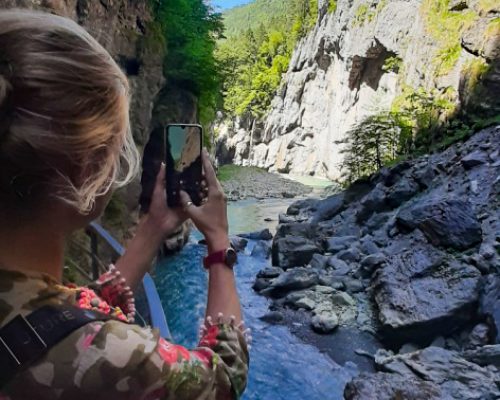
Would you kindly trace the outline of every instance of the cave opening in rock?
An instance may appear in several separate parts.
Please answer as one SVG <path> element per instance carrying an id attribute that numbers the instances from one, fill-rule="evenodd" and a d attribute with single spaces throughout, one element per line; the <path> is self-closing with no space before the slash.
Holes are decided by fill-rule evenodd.
<path id="1" fill-rule="evenodd" d="M 119 55 L 118 58 L 118 62 L 120 66 L 121 66 L 128 76 L 135 76 L 139 75 L 140 69 L 142 65 L 142 64 L 139 60 L 135 58 L 129 57 L 123 55 Z"/>

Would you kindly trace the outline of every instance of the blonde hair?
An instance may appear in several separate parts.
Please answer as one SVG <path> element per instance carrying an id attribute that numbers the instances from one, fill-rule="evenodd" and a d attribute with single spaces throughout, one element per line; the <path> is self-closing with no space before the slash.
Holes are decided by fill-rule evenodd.
<path id="1" fill-rule="evenodd" d="M 125 75 L 105 49 L 81 27 L 69 19 L 45 13 L 20 10 L 0 11 L 0 192 L 12 201 L 19 192 L 17 185 L 23 185 L 28 192 L 58 197 L 84 214 L 91 211 L 97 197 L 106 194 L 114 185 L 123 186 L 136 176 L 139 166 L 139 155 L 131 134 L 129 119 L 129 85 Z"/>

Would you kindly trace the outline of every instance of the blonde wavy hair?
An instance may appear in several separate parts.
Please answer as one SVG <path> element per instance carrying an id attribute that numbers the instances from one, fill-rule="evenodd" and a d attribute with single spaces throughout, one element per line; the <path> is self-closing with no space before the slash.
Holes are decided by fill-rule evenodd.
<path id="1" fill-rule="evenodd" d="M 69 19 L 45 13 L 21 10 L 0 11 L 0 201 L 19 202 L 19 198 L 34 198 L 38 195 L 54 196 L 73 206 L 83 214 L 89 213 L 94 206 L 96 198 L 105 194 L 114 186 L 123 186 L 136 176 L 139 166 L 139 155 L 131 134 L 129 118 L 129 87 L 127 78 L 106 50 L 81 27 Z"/>

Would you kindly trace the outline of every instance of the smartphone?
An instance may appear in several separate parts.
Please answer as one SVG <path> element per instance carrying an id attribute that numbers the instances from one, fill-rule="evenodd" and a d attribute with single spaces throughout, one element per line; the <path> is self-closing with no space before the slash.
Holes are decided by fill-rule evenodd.
<path id="1" fill-rule="evenodd" d="M 169 207 L 176 207 L 180 206 L 180 191 L 183 190 L 189 194 L 193 203 L 198 206 L 201 204 L 202 199 L 200 195 L 202 178 L 202 163 L 201 159 L 203 131 L 201 125 L 191 124 L 168 124 L 165 128 L 165 150 L 167 202 Z"/>

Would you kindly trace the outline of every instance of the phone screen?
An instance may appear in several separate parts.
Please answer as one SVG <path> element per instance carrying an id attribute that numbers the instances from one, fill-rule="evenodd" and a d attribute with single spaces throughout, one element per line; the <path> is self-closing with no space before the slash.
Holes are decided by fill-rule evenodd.
<path id="1" fill-rule="evenodd" d="M 192 200 L 195 205 L 200 205 L 201 201 L 200 193 L 202 177 L 202 165 L 201 161 L 202 139 L 202 128 L 198 125 L 177 124 L 167 125 L 166 132 L 165 143 L 167 190 L 168 205 L 171 207 L 176 207 L 180 205 L 179 193 L 181 189 L 189 194 Z"/>

